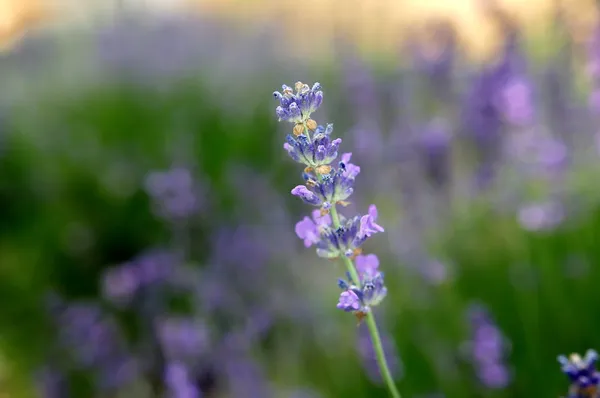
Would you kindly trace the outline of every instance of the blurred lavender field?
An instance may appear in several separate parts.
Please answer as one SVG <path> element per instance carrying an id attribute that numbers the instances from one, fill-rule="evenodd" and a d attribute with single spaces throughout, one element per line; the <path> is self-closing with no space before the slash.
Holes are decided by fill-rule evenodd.
<path id="1" fill-rule="evenodd" d="M 585 46 L 573 39 L 559 12 L 545 40 L 528 41 L 510 17 L 495 9 L 492 17 L 504 35 L 504 43 L 492 63 L 476 64 L 467 60 L 451 25 L 429 24 L 427 41 L 417 36 L 392 56 L 369 57 L 341 38 L 327 59 L 296 56 L 277 33 L 286 27 L 275 24 L 247 32 L 210 19 L 171 17 L 158 20 L 127 16 L 94 27 L 42 37 L 29 36 L 0 58 L 0 297 L 0 392 L 10 397 L 147 397 L 272 398 L 386 397 L 365 327 L 335 308 L 341 266 L 315 257 L 293 230 L 310 211 L 289 194 L 300 176 L 282 147 L 289 127 L 277 123 L 271 93 L 284 83 L 321 81 L 325 92 L 325 104 L 314 117 L 322 124 L 333 123 L 344 149 L 361 168 L 350 210 L 378 203 L 380 222 L 389 233 L 367 244 L 385 266 L 389 297 L 376 309 L 393 374 L 404 397 L 556 397 L 566 393 L 569 384 L 555 358 L 560 354 L 600 347 L 597 290 L 600 273 L 595 264 L 600 255 L 600 119 L 600 33 L 589 37 Z"/>

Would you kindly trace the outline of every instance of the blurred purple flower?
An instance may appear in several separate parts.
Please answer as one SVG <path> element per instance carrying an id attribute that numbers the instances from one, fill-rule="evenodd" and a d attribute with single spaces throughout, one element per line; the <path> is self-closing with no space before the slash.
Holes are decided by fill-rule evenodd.
<path id="1" fill-rule="evenodd" d="M 549 201 L 545 202 L 529 204 L 520 207 L 518 214 L 518 221 L 523 228 L 530 231 L 540 231 L 553 229 L 563 222 L 566 216 L 564 207 L 560 202 L 554 201 Z"/>
<path id="2" fill-rule="evenodd" d="M 505 83 L 500 92 L 498 101 L 504 117 L 511 125 L 518 126 L 526 126 L 532 123 L 534 119 L 534 108 L 532 88 L 530 84 L 525 78 L 519 77 L 515 77 Z"/>
<path id="3" fill-rule="evenodd" d="M 349 133 L 353 138 L 353 146 L 363 159 L 378 161 L 382 156 L 385 145 L 383 135 L 380 126 L 380 106 L 377 93 L 377 84 L 373 72 L 362 58 L 352 50 L 342 55 L 342 74 L 344 79 L 345 97 L 349 102 L 351 110 L 351 115 L 355 118 L 353 126 Z"/>
<path id="4" fill-rule="evenodd" d="M 422 264 L 418 268 L 421 274 L 427 282 L 433 285 L 440 285 L 452 278 L 452 269 L 449 264 L 448 264 L 436 259 L 428 259 Z"/>
<path id="5" fill-rule="evenodd" d="M 447 128 L 439 122 L 435 121 L 425 127 L 418 139 L 417 144 L 417 148 L 420 154 L 420 159 L 424 172 L 432 182 L 439 186 L 444 185 L 448 180 L 450 176 L 450 170 L 451 166 L 450 161 L 451 142 L 452 138 Z"/>
<path id="6" fill-rule="evenodd" d="M 506 340 L 498 328 L 493 322 L 489 314 L 485 308 L 479 305 L 472 305 L 468 311 L 468 317 L 471 329 L 471 335 L 470 339 L 463 347 L 464 352 L 472 363 L 481 382 L 487 387 L 493 389 L 501 389 L 506 387 L 510 382 L 512 377 L 504 362 L 504 358 L 506 350 Z"/>
<path id="7" fill-rule="evenodd" d="M 200 398 L 203 396 L 201 392 L 192 382 L 188 369 L 185 365 L 179 362 L 171 362 L 166 365 L 165 374 L 165 382 L 169 393 L 168 398 Z"/>
<path id="8" fill-rule="evenodd" d="M 118 306 L 129 306 L 139 290 L 155 284 L 166 284 L 170 278 L 174 275 L 174 271 L 178 261 L 175 256 L 163 249 L 152 249 L 141 254 L 133 260 L 120 266 L 109 268 L 105 270 L 102 278 L 102 293 L 104 298 L 110 302 Z"/>
<path id="9" fill-rule="evenodd" d="M 123 266 L 107 269 L 104 273 L 102 281 L 102 294 L 104 298 L 111 302 L 120 306 L 129 304 L 133 298 L 139 286 L 139 276 L 133 266 L 129 265 L 123 265 Z"/>
<path id="10" fill-rule="evenodd" d="M 55 321 L 59 328 L 59 347 L 67 353 L 77 368 L 82 368 L 93 372 L 97 382 L 96 386 L 101 389 L 115 389 L 133 380 L 139 372 L 136 360 L 132 357 L 116 320 L 106 314 L 95 303 L 81 302 L 67 303 L 58 313 Z"/>
<path id="11" fill-rule="evenodd" d="M 433 21 L 427 28 L 428 37 L 423 41 L 418 40 L 412 43 L 410 50 L 413 56 L 413 61 L 415 69 L 425 75 L 429 80 L 432 88 L 436 93 L 441 92 L 445 94 L 450 87 L 452 71 L 454 66 L 456 55 L 457 39 L 454 27 L 449 23 L 438 21 Z"/>
<path id="12" fill-rule="evenodd" d="M 167 359 L 181 360 L 190 359 L 196 359 L 200 357 L 202 353 L 210 347 L 210 343 L 207 329 L 204 323 L 198 320 L 192 318 L 179 316 L 169 316 L 156 321 L 156 325 L 158 337 L 163 353 Z"/>
<path id="13" fill-rule="evenodd" d="M 179 219 L 188 217 L 192 215 L 198 210 L 200 203 L 198 190 L 191 173 L 188 169 L 180 167 L 175 167 L 167 171 L 155 171 L 148 174 L 145 183 L 146 190 L 155 202 L 158 207 L 157 211 L 160 216 L 169 219 Z"/>
<path id="14" fill-rule="evenodd" d="M 600 83 L 600 25 L 598 25 L 590 38 L 588 45 L 588 54 L 587 71 L 589 76 L 593 79 L 594 83 Z"/>
<path id="15" fill-rule="evenodd" d="M 513 85 L 526 75 L 526 65 L 525 58 L 521 51 L 520 38 L 516 31 L 512 30 L 507 33 L 503 54 L 498 62 L 483 69 L 471 78 L 472 83 L 464 98 L 462 106 L 462 128 L 473 141 L 478 153 L 478 173 L 476 177 L 478 186 L 491 181 L 495 175 L 495 168 L 500 164 L 503 144 L 503 131 L 507 127 L 505 118 L 515 117 L 514 121 L 519 121 L 525 114 L 519 114 L 525 109 L 518 104 L 513 107 L 511 101 L 518 98 L 522 105 L 529 96 L 522 94 L 528 91 Z"/>
<path id="16" fill-rule="evenodd" d="M 206 50 L 207 42 L 202 42 L 203 30 L 197 20 L 185 17 L 154 19 L 128 17 L 117 19 L 114 24 L 102 28 L 96 36 L 94 46 L 100 65 L 113 73 L 122 74 L 129 78 L 145 78 L 152 79 L 185 75 L 198 68 L 202 60 L 202 50 Z"/>
<path id="17" fill-rule="evenodd" d="M 552 137 L 546 132 L 538 128 L 532 128 L 512 135 L 508 147 L 509 155 L 516 161 L 523 171 L 533 177 L 546 177 L 551 178 L 559 174 L 564 171 L 568 163 L 569 157 L 568 149 L 565 144 L 561 141 Z"/>
<path id="18" fill-rule="evenodd" d="M 273 396 L 260 366 L 253 359 L 242 357 L 231 356 L 225 359 L 225 364 L 224 369 L 228 379 L 231 396 L 236 397 L 256 397 L 267 398 Z"/>

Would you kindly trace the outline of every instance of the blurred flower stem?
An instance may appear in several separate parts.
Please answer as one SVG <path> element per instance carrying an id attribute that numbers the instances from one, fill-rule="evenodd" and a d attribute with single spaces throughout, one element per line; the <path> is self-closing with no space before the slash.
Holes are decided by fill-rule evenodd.
<path id="1" fill-rule="evenodd" d="M 366 321 L 371 339 L 375 352 L 379 368 L 382 376 L 393 398 L 401 398 L 393 379 L 392 375 L 389 369 L 374 314 L 372 310 L 366 313 Z M 360 281 L 357 271 L 352 259 L 346 256 L 342 256 L 345 266 L 353 281 L 359 285 Z M 332 219 L 332 223 L 334 230 L 337 230 L 341 225 L 337 209 L 334 203 L 329 211 Z"/>

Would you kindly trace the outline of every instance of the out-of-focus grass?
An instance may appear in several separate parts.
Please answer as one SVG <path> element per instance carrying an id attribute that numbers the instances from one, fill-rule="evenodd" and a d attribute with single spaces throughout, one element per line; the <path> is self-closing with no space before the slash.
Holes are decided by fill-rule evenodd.
<path id="1" fill-rule="evenodd" d="M 38 112 L 33 120 L 30 113 L 34 106 L 22 108 L 11 115 L 10 133 L 2 171 L 2 251 L 1 312 L 6 355 L 29 369 L 44 347 L 46 335 L 40 333 L 42 291 L 50 285 L 63 287 L 69 295 L 95 295 L 98 271 L 108 264 L 125 260 L 144 247 L 160 240 L 161 232 L 144 210 L 148 204 L 136 185 L 147 168 L 164 166 L 168 164 L 167 143 L 180 133 L 171 124 L 176 115 L 187 121 L 181 132 L 195 136 L 194 153 L 200 167 L 216 188 L 210 194 L 224 212 L 242 198 L 229 196 L 219 182 L 226 165 L 237 160 L 264 171 L 277 170 L 276 181 L 283 193 L 289 189 L 292 166 L 276 154 L 276 147 L 264 143 L 281 139 L 268 107 L 261 107 L 252 117 L 233 120 L 227 112 L 211 105 L 201 86 L 183 85 L 164 95 L 133 87 L 105 87 L 65 102 L 40 100 L 34 102 Z M 407 397 L 442 389 L 450 396 L 554 396 L 564 385 L 554 359 L 558 353 L 598 346 L 593 315 L 598 309 L 594 298 L 598 276 L 594 261 L 599 257 L 598 235 L 600 220 L 597 209 L 572 221 L 559 231 L 540 234 L 523 232 L 512 216 L 499 215 L 483 206 L 479 212 L 474 206 L 434 238 L 432 248 L 440 257 L 456 266 L 455 277 L 437 287 L 429 287 L 390 258 L 384 261 L 390 293 L 381 315 L 398 344 L 405 371 L 400 386 Z M 306 325 L 312 334 L 296 334 L 282 326 L 282 337 L 272 358 L 272 372 L 282 384 L 291 381 L 313 384 L 329 398 L 347 395 L 385 397 L 386 391 L 374 387 L 363 375 L 354 350 L 353 322 L 331 308 L 331 316 L 349 327 L 337 347 L 315 349 L 314 342 L 322 339 L 320 325 Z M 469 367 L 456 352 L 465 336 L 464 311 L 472 299 L 489 305 L 499 325 L 513 345 L 508 359 L 515 372 L 515 383 L 504 392 L 483 393 L 474 380 Z M 88 248 L 68 237 L 74 223 L 85 228 L 96 242 Z M 586 274 L 569 276 L 568 269 L 572 261 L 584 261 Z M 116 181 L 107 185 L 98 177 L 117 167 Z M 392 220 L 396 211 L 382 202 L 382 209 Z M 119 169 L 132 175 L 119 174 Z"/>

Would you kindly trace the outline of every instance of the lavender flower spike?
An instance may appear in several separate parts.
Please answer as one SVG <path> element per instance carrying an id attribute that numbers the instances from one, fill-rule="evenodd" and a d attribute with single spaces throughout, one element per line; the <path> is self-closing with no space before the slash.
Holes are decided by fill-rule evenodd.
<path id="1" fill-rule="evenodd" d="M 276 99 L 279 99 L 281 105 L 276 108 L 276 114 L 280 122 L 284 120 L 294 123 L 302 123 L 309 120 L 311 113 L 315 112 L 320 106 L 323 100 L 323 92 L 319 90 L 321 87 L 319 83 L 315 83 L 311 88 L 306 84 L 299 82 L 295 84 L 296 91 L 286 85 L 282 85 L 282 92 L 275 91 L 273 94 Z"/>
<path id="2" fill-rule="evenodd" d="M 598 354 L 593 350 L 588 350 L 583 358 L 577 354 L 571 354 L 568 358 L 563 355 L 559 356 L 558 360 L 561 365 L 562 370 L 569 378 L 571 382 L 567 398 L 596 398 L 600 397 L 600 372 L 597 371 L 595 366 L 598 359 Z"/>
<path id="3" fill-rule="evenodd" d="M 366 215 L 356 215 L 347 218 L 338 213 L 337 205 L 347 206 L 346 201 L 354 192 L 354 182 L 360 171 L 360 167 L 350 163 L 352 153 L 344 153 L 339 162 L 335 164 L 341 139 L 330 139 L 333 128 L 330 123 L 325 129 L 309 117 L 322 104 L 323 96 L 320 85 L 316 82 L 312 88 L 298 81 L 295 85 L 296 92 L 287 86 L 283 85 L 283 93 L 275 92 L 274 96 L 281 102 L 275 111 L 279 121 L 287 121 L 295 124 L 283 147 L 293 160 L 306 166 L 302 174 L 305 184 L 297 186 L 290 192 L 308 204 L 320 208 L 312 212 L 312 218 L 305 217 L 295 225 L 295 231 L 298 237 L 303 240 L 305 247 L 315 246 L 318 257 L 343 260 L 347 270 L 347 280 L 340 279 L 337 284 L 342 290 L 336 308 L 354 314 L 359 322 L 366 321 L 382 376 L 393 398 L 400 398 L 388 365 L 372 308 L 381 303 L 387 294 L 383 273 L 378 270 L 379 260 L 375 254 L 362 255 L 362 245 L 371 237 L 377 233 L 384 232 L 384 228 L 377 223 L 378 213 L 375 205 L 371 205 Z"/>

